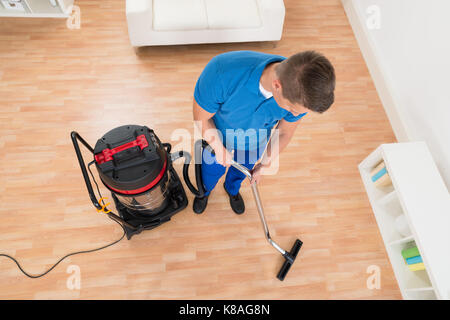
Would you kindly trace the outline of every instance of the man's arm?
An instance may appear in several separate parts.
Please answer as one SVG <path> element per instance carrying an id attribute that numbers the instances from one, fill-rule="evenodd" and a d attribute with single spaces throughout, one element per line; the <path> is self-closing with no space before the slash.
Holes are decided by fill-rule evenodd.
<path id="1" fill-rule="evenodd" d="M 266 152 L 263 157 L 261 161 L 264 165 L 270 165 L 271 162 L 278 157 L 280 153 L 284 150 L 289 143 L 292 138 L 299 123 L 299 121 L 293 122 L 289 122 L 283 119 L 278 122 L 276 129 L 278 129 L 279 136 L 278 143 L 278 147 L 275 146 L 273 139 L 269 140 Z"/>
<path id="2" fill-rule="evenodd" d="M 216 158 L 219 163 L 226 167 L 230 166 L 231 162 L 233 158 L 230 152 L 224 147 L 218 131 L 216 127 L 212 118 L 215 114 L 208 112 L 198 105 L 194 98 L 193 105 L 193 113 L 194 121 L 197 126 L 201 131 L 203 137 L 213 149 L 216 155 Z"/>
<path id="3" fill-rule="evenodd" d="M 284 150 L 291 140 L 300 121 L 293 122 L 289 122 L 283 119 L 279 121 L 277 127 L 279 136 L 278 137 L 278 146 L 276 146 L 276 142 L 271 138 L 268 143 L 266 150 L 261 160 L 254 168 L 252 174 L 253 175 L 251 183 L 256 183 L 260 181 L 261 171 L 264 167 L 269 167 L 273 160 L 277 158 L 282 151 Z"/>

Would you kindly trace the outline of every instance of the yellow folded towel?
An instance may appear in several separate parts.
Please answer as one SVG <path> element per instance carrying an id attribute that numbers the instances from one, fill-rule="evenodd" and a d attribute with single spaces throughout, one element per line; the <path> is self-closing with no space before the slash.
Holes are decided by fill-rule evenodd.
<path id="1" fill-rule="evenodd" d="M 408 265 L 408 268 L 412 271 L 426 270 L 425 269 L 425 267 L 423 262 L 421 263 L 419 263 Z"/>

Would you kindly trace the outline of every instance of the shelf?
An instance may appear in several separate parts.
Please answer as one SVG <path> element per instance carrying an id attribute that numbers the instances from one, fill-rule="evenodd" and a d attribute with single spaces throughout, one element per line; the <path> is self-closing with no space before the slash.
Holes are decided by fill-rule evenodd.
<path id="1" fill-rule="evenodd" d="M 410 236 L 402 238 L 398 240 L 393 241 L 389 243 L 390 246 L 400 244 L 409 242 L 414 240 L 414 238 L 411 234 Z"/>
<path id="2" fill-rule="evenodd" d="M 360 163 L 359 170 L 382 237 L 396 278 L 404 299 L 450 299 L 450 256 L 446 254 L 450 240 L 450 234 L 447 229 L 450 224 L 450 199 L 448 191 L 424 142 L 382 144 Z M 401 254 L 402 250 L 410 245 L 410 241 L 416 243 L 425 266 L 426 270 L 411 271 L 406 264 Z M 371 179 L 371 171 L 383 160 L 393 185 L 382 189 L 375 187 Z M 412 234 L 403 236 L 396 229 L 395 224 L 396 218 L 403 214 Z"/>
<path id="3" fill-rule="evenodd" d="M 29 6 L 31 11 L 36 14 L 62 14 L 63 12 L 59 6 L 60 5 L 54 6 L 52 6 L 49 0 L 27 0 L 28 6 Z"/>
<path id="4" fill-rule="evenodd" d="M 390 258 L 392 266 L 396 270 L 399 275 L 398 281 L 402 283 L 403 290 L 416 290 L 420 288 L 428 287 L 432 287 L 432 284 L 428 275 L 427 270 L 411 271 L 408 267 L 401 254 L 401 251 L 406 248 L 413 245 L 408 242 L 406 243 L 400 243 L 387 247 L 388 252 L 390 252 Z"/>
<path id="5" fill-rule="evenodd" d="M 412 300 L 436 300 L 437 298 L 435 292 L 431 290 L 408 290 L 405 295 L 406 295 L 406 298 Z"/>
<path id="6" fill-rule="evenodd" d="M 372 199 L 377 201 L 377 202 L 381 200 L 393 192 L 394 192 L 394 187 L 391 185 L 384 187 L 376 187 L 373 183 L 371 179 L 371 175 L 370 172 L 372 168 L 368 168 L 370 169 L 362 169 L 361 171 L 361 175 L 366 185 L 366 189 L 368 189 L 368 194 L 370 192 Z"/>
<path id="7" fill-rule="evenodd" d="M 375 202 L 372 206 L 374 210 L 375 217 L 380 229 L 380 231 L 385 242 L 386 243 L 394 243 L 399 242 L 408 241 L 410 235 L 406 236 L 406 237 L 398 232 L 395 226 L 395 222 L 398 217 L 404 214 L 403 210 L 399 201 L 396 196 L 396 192 L 397 191 L 393 190 Z"/>
<path id="8" fill-rule="evenodd" d="M 22 0 L 22 3 L 25 8 L 25 12 L 21 11 L 12 10 L 6 9 L 0 2 L 0 17 L 15 17 L 42 18 L 65 18 L 70 17 L 73 0 L 57 0 L 57 6 L 52 5 L 49 0 Z"/>
<path id="9" fill-rule="evenodd" d="M 432 291 L 434 290 L 433 287 L 421 287 L 423 288 L 407 289 L 405 290 L 408 292 L 413 292 L 428 291 Z"/>
<path id="10" fill-rule="evenodd" d="M 2 2 L 0 0 L 0 15 L 18 14 L 27 14 L 31 13 L 30 9 L 27 7 L 27 3 L 25 2 L 20 3 L 22 4 L 25 10 L 25 11 L 14 10 L 8 9 L 4 6 Z"/>
<path id="11" fill-rule="evenodd" d="M 379 200 L 379 204 L 383 206 L 387 205 L 387 204 L 396 199 L 397 195 L 395 189 L 384 196 Z"/>

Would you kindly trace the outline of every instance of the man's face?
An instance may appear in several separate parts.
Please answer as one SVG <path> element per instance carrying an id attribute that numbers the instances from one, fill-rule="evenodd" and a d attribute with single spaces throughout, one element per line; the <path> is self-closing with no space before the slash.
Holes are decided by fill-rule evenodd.
<path id="1" fill-rule="evenodd" d="M 272 83 L 272 92 L 274 99 L 280 107 L 289 111 L 290 112 L 295 116 L 297 116 L 303 113 L 305 113 L 309 111 L 307 108 L 302 105 L 297 103 L 295 104 L 291 102 L 287 99 L 283 97 L 282 93 L 282 89 L 280 81 L 278 79 L 274 79 Z"/>

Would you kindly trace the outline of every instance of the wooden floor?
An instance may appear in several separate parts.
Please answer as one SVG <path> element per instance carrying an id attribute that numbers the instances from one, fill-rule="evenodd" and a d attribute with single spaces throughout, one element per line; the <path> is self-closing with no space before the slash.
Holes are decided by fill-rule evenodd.
<path id="1" fill-rule="evenodd" d="M 284 34 L 280 42 L 199 45 L 145 48 L 135 52 L 129 44 L 123 0 L 81 1 L 81 30 L 68 30 L 63 20 L 0 18 L 0 251 L 14 255 L 29 273 L 41 273 L 68 252 L 100 246 L 119 238 L 122 229 L 95 210 L 90 203 L 69 137 L 70 130 L 76 130 L 92 144 L 106 131 L 123 124 L 142 124 L 154 128 L 161 139 L 170 143 L 173 130 L 183 127 L 193 133 L 191 106 L 195 82 L 206 63 L 216 54 L 233 50 L 254 50 L 287 56 L 303 50 L 314 49 L 324 53 L 335 65 L 337 76 L 336 102 L 330 111 L 322 115 L 308 115 L 302 122 L 291 143 L 281 157 L 281 167 L 278 175 L 263 178 L 260 189 L 272 235 L 283 247 L 289 248 L 297 235 L 305 244 L 284 283 L 274 278 L 283 260 L 265 241 L 249 186 L 245 182 L 242 192 L 248 209 L 242 217 L 231 213 L 224 190 L 220 186 L 213 192 L 206 214 L 195 215 L 190 207 L 174 217 L 171 222 L 102 251 L 70 257 L 44 278 L 33 280 L 22 275 L 12 261 L 0 257 L 0 298 L 51 299 L 59 298 L 168 299 L 397 299 L 401 297 L 357 168 L 358 163 L 380 144 L 396 141 L 339 0 L 286 0 L 286 17 Z M 69 265 L 79 265 L 81 273 L 81 290 L 69 290 L 66 285 Z M 367 290 L 367 267 L 377 265 L 381 270 L 381 289 Z"/>

